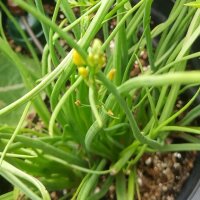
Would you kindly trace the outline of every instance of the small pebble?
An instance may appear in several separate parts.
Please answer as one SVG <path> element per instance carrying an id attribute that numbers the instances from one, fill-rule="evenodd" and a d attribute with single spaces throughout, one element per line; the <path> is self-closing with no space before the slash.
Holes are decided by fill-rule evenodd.
<path id="1" fill-rule="evenodd" d="M 150 157 L 147 159 L 146 159 L 145 163 L 146 165 L 150 165 L 152 162 L 152 158 Z"/>

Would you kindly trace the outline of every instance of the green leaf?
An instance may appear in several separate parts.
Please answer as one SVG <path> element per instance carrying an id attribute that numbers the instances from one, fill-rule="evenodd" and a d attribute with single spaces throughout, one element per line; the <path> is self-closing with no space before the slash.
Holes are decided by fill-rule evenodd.
<path id="1" fill-rule="evenodd" d="M 6 106 L 16 100 L 20 97 L 25 94 L 26 90 L 23 83 L 20 75 L 14 63 L 10 61 L 10 59 L 1 52 L 0 53 L 0 109 Z M 23 108 L 21 107 L 13 112 L 12 112 L 7 115 L 0 116 L 0 124 L 16 125 L 18 122 L 22 112 Z"/>
<path id="2" fill-rule="evenodd" d="M 200 8 L 200 2 L 198 1 L 194 2 L 192 2 L 184 4 L 187 6 L 198 8 Z"/>
<path id="3" fill-rule="evenodd" d="M 9 192 L 5 194 L 1 195 L 0 194 L 0 199 L 3 200 L 13 200 L 13 195 L 14 197 L 13 191 L 11 192 Z"/>

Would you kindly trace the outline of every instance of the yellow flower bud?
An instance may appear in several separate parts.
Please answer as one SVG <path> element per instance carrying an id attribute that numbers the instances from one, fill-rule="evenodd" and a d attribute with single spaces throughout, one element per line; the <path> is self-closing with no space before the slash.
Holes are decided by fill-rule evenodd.
<path id="1" fill-rule="evenodd" d="M 78 70 L 79 74 L 84 78 L 86 78 L 88 75 L 88 70 L 84 67 L 79 67 Z"/>
<path id="2" fill-rule="evenodd" d="M 75 50 L 73 50 L 73 63 L 78 66 L 85 65 L 85 62 L 78 52 Z"/>
<path id="3" fill-rule="evenodd" d="M 92 50 L 94 54 L 96 53 L 97 54 L 101 53 L 101 48 L 102 44 L 101 39 L 100 41 L 97 37 L 96 40 L 95 38 L 92 44 Z"/>
<path id="4" fill-rule="evenodd" d="M 108 74 L 108 79 L 113 80 L 116 73 L 116 69 L 111 69 Z"/>
<path id="5" fill-rule="evenodd" d="M 91 65 L 89 66 L 93 66 L 95 61 L 93 54 L 89 53 L 88 58 L 88 63 Z"/>
<path id="6" fill-rule="evenodd" d="M 82 105 L 81 104 L 80 100 L 79 99 L 75 101 L 75 105 L 78 106 Z"/>
<path id="7" fill-rule="evenodd" d="M 99 65 L 100 67 L 104 67 L 104 66 L 106 63 L 106 59 L 105 55 L 102 55 L 99 59 Z"/>
<path id="8" fill-rule="evenodd" d="M 114 116 L 114 112 L 113 114 L 112 110 L 108 110 L 107 113 L 109 116 Z"/>
<path id="9" fill-rule="evenodd" d="M 106 63 L 106 57 L 102 50 L 101 51 L 102 44 L 100 40 L 99 39 L 95 39 L 92 45 L 88 50 L 89 55 L 88 56 L 87 60 L 89 64 L 89 67 L 93 67 L 97 70 L 94 71 L 98 72 Z"/>

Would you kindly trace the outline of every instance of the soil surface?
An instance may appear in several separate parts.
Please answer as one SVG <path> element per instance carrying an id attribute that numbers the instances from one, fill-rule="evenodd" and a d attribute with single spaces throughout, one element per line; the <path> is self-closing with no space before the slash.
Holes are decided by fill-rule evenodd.
<path id="1" fill-rule="evenodd" d="M 137 168 L 138 182 L 140 194 L 137 198 L 139 200 L 175 200 L 183 185 L 187 178 L 188 178 L 193 167 L 196 156 L 196 152 L 192 152 L 182 153 L 174 152 L 176 153 L 165 153 L 145 154 L 140 161 Z"/>

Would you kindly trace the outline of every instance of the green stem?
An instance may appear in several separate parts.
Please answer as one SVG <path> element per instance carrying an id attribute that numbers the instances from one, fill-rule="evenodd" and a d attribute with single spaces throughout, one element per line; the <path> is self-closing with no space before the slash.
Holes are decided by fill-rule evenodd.
<path id="1" fill-rule="evenodd" d="M 35 2 L 38 13 L 40 13 L 40 14 L 45 16 L 45 14 L 42 1 L 40 0 L 35 0 Z M 41 21 L 41 23 L 45 37 L 45 38 L 48 44 L 49 38 L 48 36 L 50 35 L 48 34 L 49 32 L 49 28 L 47 24 L 43 21 Z M 36 18 L 39 19 L 40 21 L 40 18 Z"/>
<path id="2" fill-rule="evenodd" d="M 53 130 L 54 124 L 57 116 L 63 105 L 66 101 L 66 100 L 70 95 L 77 87 L 82 81 L 82 78 L 81 77 L 77 79 L 75 83 L 74 81 L 74 84 L 70 86 L 66 93 L 63 96 L 60 100 L 56 107 L 55 108 L 51 116 L 49 126 L 49 135 L 52 136 L 54 135 Z"/>
<path id="3" fill-rule="evenodd" d="M 19 133 L 22 126 L 24 122 L 28 112 L 31 105 L 31 102 L 29 102 L 26 106 L 21 117 L 19 122 L 11 138 L 10 138 L 3 151 L 0 159 L 0 167 L 1 165 L 3 160 L 6 155 L 6 153 L 8 150 L 10 146 L 13 142 L 17 134 Z"/>
<path id="4" fill-rule="evenodd" d="M 99 127 L 102 127 L 103 125 L 100 115 L 99 115 L 95 99 L 96 99 L 95 96 L 95 92 L 93 87 L 91 85 L 89 88 L 89 100 L 92 111 L 98 123 Z"/>
<path id="5" fill-rule="evenodd" d="M 150 66 L 153 72 L 154 71 L 155 71 L 154 57 L 153 52 L 152 41 L 150 25 L 151 24 L 150 22 L 151 18 L 150 20 L 151 12 L 151 5 L 153 1 L 154 0 L 146 0 L 145 3 L 144 15 L 143 22 L 143 28 L 145 32 L 145 36 L 146 40 L 147 50 Z"/>

